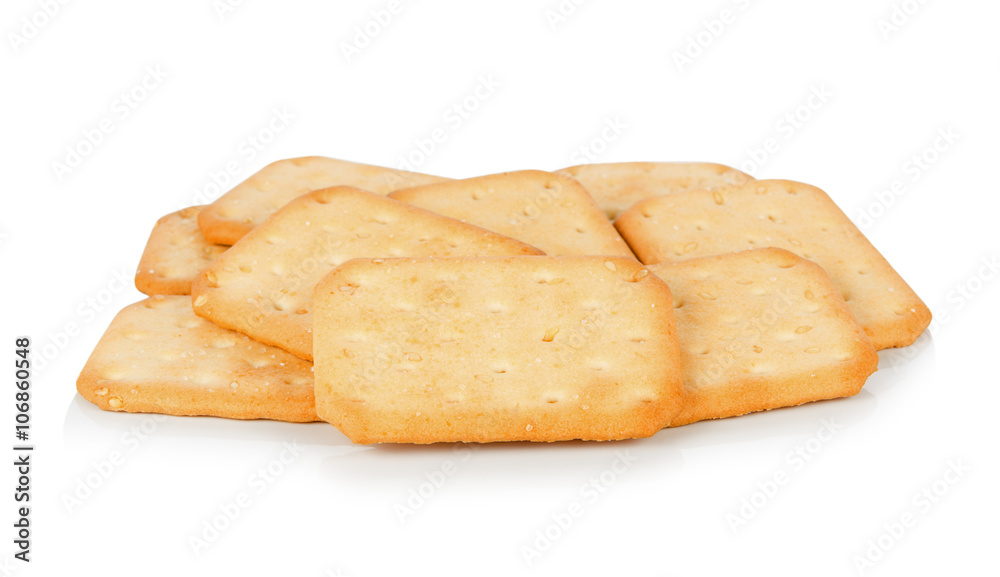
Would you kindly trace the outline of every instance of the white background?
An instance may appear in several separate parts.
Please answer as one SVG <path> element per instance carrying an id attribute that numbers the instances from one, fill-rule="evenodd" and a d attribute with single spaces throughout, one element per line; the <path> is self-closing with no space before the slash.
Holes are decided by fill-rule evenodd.
<path id="1" fill-rule="evenodd" d="M 566 19 L 553 25 L 547 15 L 559 2 L 410 1 L 348 61 L 343 49 L 387 2 L 248 1 L 221 15 L 211 0 L 162 3 L 71 2 L 46 21 L 36 0 L 10 0 L 0 10 L 3 209 L 0 213 L 3 321 L 0 355 L 13 359 L 14 336 L 31 335 L 37 364 L 33 390 L 32 563 L 13 561 L 11 524 L 3 522 L 2 575 L 282 574 L 289 575 L 517 574 L 584 575 L 857 574 L 857 556 L 880 557 L 864 575 L 983 574 L 996 562 L 999 473 L 996 443 L 998 286 L 981 263 L 998 255 L 996 176 L 1000 58 L 996 2 L 843 1 L 563 2 Z M 804 180 L 827 190 L 936 312 L 934 332 L 913 348 L 882 353 L 880 370 L 857 397 L 668 430 L 646 440 L 612 444 L 494 445 L 464 455 L 450 447 L 355 447 L 330 426 L 102 413 L 75 394 L 75 377 L 117 309 L 142 298 L 129 283 L 150 228 L 159 216 L 213 194 L 213 174 L 235 166 L 232 185 L 276 158 L 322 155 L 391 166 L 413 153 L 418 170 L 457 178 L 520 168 L 555 169 L 578 162 L 587 149 L 597 161 L 704 160 L 744 167 L 756 176 Z M 189 541 L 243 492 L 251 502 L 207 549 L 195 553 Z M 523 551 L 576 501 L 584 511 L 529 567 Z M 54 167 L 105 118 L 112 131 L 70 172 L 58 175 Z M 451 461 L 454 473 L 401 523 L 395 508 Z M 634 462 L 594 500 L 580 490 L 627 451 Z M 295 118 L 252 156 L 247 145 L 283 106 Z M 142 84 L 148 68 L 166 73 L 134 108 L 122 108 L 120 95 Z M 0 438 L 13 444 L 12 374 L 0 399 Z M 254 472 L 272 463 L 293 440 L 300 454 L 264 485 Z M 483 77 L 499 85 L 464 118 L 448 110 L 473 95 Z M 3 519 L 13 518 L 13 467 L 0 467 Z M 446 136 L 428 155 L 413 152 L 436 128 Z M 789 479 L 771 496 L 755 495 L 778 472 Z M 882 534 L 908 513 L 915 522 L 894 538 Z M 752 519 L 732 529 L 745 500 L 757 504 Z M 682 67 L 675 58 L 700 40 L 706 46 Z M 814 450 L 807 462 L 788 457 L 798 446 Z M 770 137 L 772 153 L 747 164 Z M 816 436 L 824 421 L 836 423 L 835 434 Z M 118 455 L 106 479 L 94 473 Z M 914 155 L 934 160 L 916 171 Z M 22 18 L 45 23 L 33 33 Z M 896 5 L 898 30 L 887 30 Z M 943 495 L 915 498 L 926 488 Z M 783 117 L 797 112 L 796 128 Z"/>

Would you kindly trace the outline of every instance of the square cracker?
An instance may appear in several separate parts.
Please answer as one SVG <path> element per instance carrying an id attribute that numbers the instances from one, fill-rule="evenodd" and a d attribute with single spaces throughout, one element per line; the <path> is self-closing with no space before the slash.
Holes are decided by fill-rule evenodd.
<path id="1" fill-rule="evenodd" d="M 879 350 L 911 344 L 930 323 L 931 313 L 923 302 L 824 191 L 810 185 L 784 180 L 751 181 L 741 188 L 711 191 L 699 190 L 648 199 L 637 204 L 620 216 L 614 223 L 641 261 L 648 264 L 735 252 L 753 248 L 778 247 L 814 261 L 825 269 L 841 292 L 859 323 Z"/>
<path id="2" fill-rule="evenodd" d="M 634 257 L 630 249 L 585 189 L 574 179 L 537 170 L 525 170 L 433 184 L 394 192 L 390 197 L 521 240 L 553 256 L 576 255 L 600 255 Z"/>
<path id="3" fill-rule="evenodd" d="M 327 275 L 316 288 L 316 389 L 318 414 L 357 443 L 402 443 L 589 440 L 608 440 L 647 437 L 669 424 L 681 407 L 681 367 L 670 289 L 635 260 L 618 257 L 545 257 L 352 260 Z"/>
<path id="4" fill-rule="evenodd" d="M 194 315 L 187 296 L 156 296 L 128 306 L 118 313 L 92 353 L 77 381 L 77 389 L 83 397 L 102 409 L 112 411 L 213 416 L 240 419 L 269 419 L 294 422 L 316 421 L 311 364 L 276 348 L 264 345 L 238 333 L 221 328 Z"/>
<path id="5" fill-rule="evenodd" d="M 351 258 L 364 257 L 490 255 L 496 256 L 544 254 L 540 250 L 513 239 L 379 195 L 347 187 L 337 187 L 307 194 L 289 203 L 232 247 L 198 278 L 192 288 L 194 312 L 224 327 L 239 331 L 265 343 L 280 347 L 304 359 L 312 360 L 312 296 L 315 285 L 327 272 Z"/>
<path id="6" fill-rule="evenodd" d="M 337 186 L 351 186 L 384 195 L 395 190 L 448 180 L 446 178 L 323 157 L 302 157 L 281 160 L 271 163 L 219 198 L 199 215 L 199 224 L 206 237 L 213 243 L 231 245 L 285 204 L 307 192 Z"/>
<path id="7" fill-rule="evenodd" d="M 731 167 L 720 164 L 697 162 L 625 162 L 588 164 L 561 169 L 557 173 L 576 179 L 584 186 L 607 215 L 612 220 L 635 203 L 651 197 L 697 189 L 711 190 L 742 185 L 753 180 L 751 176 Z"/>
<path id="8" fill-rule="evenodd" d="M 197 223 L 197 217 L 203 206 L 186 208 L 160 218 L 154 226 L 146 245 L 136 273 L 135 282 L 137 289 L 148 295 L 190 295 L 192 281 L 229 247 L 210 243 L 204 236 Z"/>
<path id="9" fill-rule="evenodd" d="M 781 249 L 770 248 L 649 266 L 649 270 L 671 286 L 684 370 L 685 405 L 672 426 L 857 394 L 878 365 L 878 355 L 826 272 L 814 263 Z"/>

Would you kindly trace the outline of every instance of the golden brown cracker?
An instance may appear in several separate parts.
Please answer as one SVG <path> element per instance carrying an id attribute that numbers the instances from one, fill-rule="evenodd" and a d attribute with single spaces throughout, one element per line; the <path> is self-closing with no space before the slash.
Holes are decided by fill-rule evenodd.
<path id="1" fill-rule="evenodd" d="M 185 208 L 160 218 L 154 226 L 146 245 L 136 273 L 135 282 L 137 289 L 148 295 L 190 295 L 192 281 L 229 247 L 209 243 L 198 226 L 197 217 L 203 206 Z"/>
<path id="2" fill-rule="evenodd" d="M 519 255 L 542 254 L 540 250 L 510 238 L 379 195 L 347 187 L 337 187 L 307 194 L 289 203 L 232 247 L 198 278 L 191 290 L 195 312 L 221 326 L 244 333 L 262 342 L 280 347 L 304 359 L 312 360 L 312 295 L 314 286 L 327 272 L 351 258 L 364 257 L 498 255 Z"/>
<path id="3" fill-rule="evenodd" d="M 648 266 L 650 270 L 671 286 L 684 370 L 685 403 L 673 426 L 857 394 L 878 365 L 878 355 L 826 272 L 814 263 L 781 249 L 769 248 Z"/>
<path id="4" fill-rule="evenodd" d="M 269 419 L 296 422 L 316 421 L 311 364 L 281 350 L 255 341 L 241 334 L 221 328 L 193 314 L 188 296 L 156 296 L 129 306 L 119 312 L 91 355 L 77 381 L 77 389 L 84 398 L 104 410 L 128 412 L 215 416 L 238 419 Z"/>
<path id="5" fill-rule="evenodd" d="M 681 408 L 681 367 L 669 287 L 632 258 L 550 257 L 412 259 L 356 259 L 341 265 L 319 283 L 315 297 L 316 363 L 318 414 L 357 443 L 405 442 L 606 440 L 645 437 L 668 425 Z"/>
<path id="6" fill-rule="evenodd" d="M 588 164 L 561 169 L 557 173 L 571 177 L 579 181 L 612 220 L 635 203 L 651 197 L 696 189 L 713 189 L 739 186 L 753 180 L 751 176 L 736 169 L 722 164 L 699 162 L 624 162 Z"/>
<path id="7" fill-rule="evenodd" d="M 227 245 L 232 245 L 248 232 L 284 205 L 307 192 L 337 186 L 351 186 L 379 194 L 386 194 L 395 190 L 448 180 L 446 178 L 323 157 L 314 156 L 279 160 L 268 165 L 229 191 L 203 210 L 199 217 L 199 225 L 210 242 Z"/>
<path id="8" fill-rule="evenodd" d="M 776 247 L 788 250 L 823 267 L 838 287 L 858 321 L 879 350 L 912 344 L 929 324 L 932 315 L 924 303 L 861 232 L 823 191 L 810 185 L 784 180 L 752 181 L 741 188 L 711 191 L 699 190 L 646 199 L 619 216 L 615 224 L 641 261 L 648 264 L 735 252 L 753 248 Z"/>
<path id="9" fill-rule="evenodd" d="M 585 189 L 571 178 L 536 170 L 525 170 L 432 184 L 390 193 L 390 197 L 515 238 L 538 248 L 552 256 L 579 255 L 635 256 Z"/>

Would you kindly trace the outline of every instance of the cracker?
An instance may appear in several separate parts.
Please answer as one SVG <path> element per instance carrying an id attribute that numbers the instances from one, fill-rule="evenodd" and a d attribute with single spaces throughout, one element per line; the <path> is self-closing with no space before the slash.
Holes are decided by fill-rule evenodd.
<path id="1" fill-rule="evenodd" d="M 612 220 L 635 203 L 650 197 L 702 188 L 711 190 L 741 185 L 753 180 L 751 176 L 731 167 L 720 164 L 695 162 L 625 162 L 578 165 L 560 170 L 556 173 L 575 178 L 587 189 L 598 204 Z"/>
<path id="2" fill-rule="evenodd" d="M 671 286 L 684 370 L 684 406 L 673 426 L 857 394 L 878 365 L 878 355 L 826 272 L 818 265 L 781 249 L 769 248 L 648 266 L 650 270 Z"/>
<path id="3" fill-rule="evenodd" d="M 347 187 L 337 187 L 307 194 L 289 203 L 226 252 L 195 281 L 192 291 L 195 312 L 223 327 L 239 331 L 265 343 L 280 347 L 304 359 L 312 360 L 312 293 L 317 282 L 337 265 L 356 257 L 511 255 L 543 254 L 538 249 L 504 236 L 379 195 Z"/>
<path id="4" fill-rule="evenodd" d="M 912 344 L 929 324 L 932 315 L 923 302 L 849 219 L 821 189 L 805 184 L 781 180 L 752 181 L 740 188 L 710 191 L 689 191 L 642 201 L 620 216 L 615 224 L 641 261 L 648 264 L 735 252 L 752 248 L 778 247 L 814 261 L 825 269 L 841 292 L 857 320 L 878 350 Z"/>
<path id="5" fill-rule="evenodd" d="M 156 296 L 123 308 L 115 318 L 91 355 L 77 380 L 77 389 L 84 398 L 104 410 L 127 412 L 214 416 L 238 419 L 269 419 L 294 422 L 316 421 L 311 364 L 276 348 L 264 345 L 238 333 L 221 328 L 195 315 L 191 309 L 190 298 L 185 296 Z"/>
<path id="6" fill-rule="evenodd" d="M 446 178 L 323 157 L 301 157 L 281 160 L 271 163 L 216 200 L 199 214 L 199 224 L 206 237 L 213 243 L 231 245 L 284 205 L 307 192 L 337 186 L 352 186 L 380 194 L 386 194 L 395 190 L 448 180 Z"/>
<path id="7" fill-rule="evenodd" d="M 682 378 L 670 288 L 633 259 L 617 257 L 545 257 L 352 260 L 326 276 L 316 288 L 316 377 L 317 413 L 357 443 L 403 442 L 407 443 L 512 441 L 605 440 L 647 437 L 668 424 L 680 410 Z"/>
<path id="8" fill-rule="evenodd" d="M 203 206 L 193 206 L 167 215 L 159 219 L 151 232 L 136 272 L 135 283 L 138 290 L 148 295 L 190 295 L 191 285 L 196 276 L 211 264 L 228 247 L 210 243 L 203 235 L 197 223 L 197 217 Z"/>
<path id="9" fill-rule="evenodd" d="M 433 184 L 394 192 L 390 197 L 521 240 L 553 256 L 574 255 L 601 255 L 635 257 L 586 190 L 574 179 L 536 170 L 525 170 Z"/>

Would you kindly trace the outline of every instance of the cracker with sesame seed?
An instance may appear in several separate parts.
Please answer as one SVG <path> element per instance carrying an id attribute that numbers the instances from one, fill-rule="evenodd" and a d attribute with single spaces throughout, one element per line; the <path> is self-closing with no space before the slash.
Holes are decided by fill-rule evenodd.
<path id="1" fill-rule="evenodd" d="M 738 186 L 753 180 L 751 176 L 736 169 L 722 164 L 699 162 L 624 162 L 620 163 L 601 163 L 580 165 L 561 169 L 557 173 L 576 179 L 584 186 L 610 219 L 614 219 L 635 203 L 651 197 L 697 189 L 706 189 L 710 190 Z"/>
<path id="2" fill-rule="evenodd" d="M 630 249 L 586 190 L 576 181 L 567 177 L 536 170 L 524 170 L 421 186 L 390 193 L 390 197 L 521 240 L 542 250 L 550 256 L 578 255 L 598 255 L 634 257 Z"/>
<path id="3" fill-rule="evenodd" d="M 143 253 L 136 273 L 135 282 L 137 289 L 148 295 L 188 295 L 195 278 L 229 247 L 209 243 L 197 225 L 197 217 L 203 206 L 185 208 L 160 218 L 154 226 Z"/>
<path id="4" fill-rule="evenodd" d="M 284 351 L 252 340 L 244 335 L 221 328 L 195 315 L 187 296 L 156 296 L 128 306 L 118 313 L 92 353 L 77 381 L 77 389 L 84 398 L 104 410 L 127 412 L 212 416 L 239 419 L 268 419 L 295 422 L 316 421 L 311 364 Z"/>
<path id="5" fill-rule="evenodd" d="M 192 292 L 195 313 L 224 327 L 244 333 L 259 341 L 282 348 L 303 359 L 312 360 L 312 296 L 315 285 L 327 273 L 343 262 L 358 257 L 435 256 L 499 256 L 544 254 L 540 250 L 505 236 L 372 193 L 348 187 L 338 187 L 309 193 L 289 203 L 227 251 L 195 281 Z"/>
<path id="6" fill-rule="evenodd" d="M 691 258 L 729 253 L 755 248 L 775 247 L 784 249 L 817 263 L 827 271 L 859 323 L 878 350 L 911 345 L 930 323 L 931 313 L 924 303 L 863 234 L 822 190 L 806 184 L 782 180 L 751 181 L 741 188 L 691 191 L 653 198 L 638 203 L 620 216 L 614 223 L 643 264 L 674 262 Z"/>
<path id="7" fill-rule="evenodd" d="M 673 426 L 857 394 L 878 365 L 878 355 L 827 273 L 818 265 L 781 249 L 769 248 L 648 266 L 649 270 L 671 286 L 684 370 L 684 406 Z"/>
<path id="8" fill-rule="evenodd" d="M 590 440 L 611 440 L 647 437 L 668 425 L 681 409 L 681 365 L 670 288 L 633 258 L 588 256 L 355 260 L 337 267 L 317 285 L 314 300 L 317 414 L 357 443 L 403 443 Z"/>
<path id="9" fill-rule="evenodd" d="M 205 236 L 213 243 L 231 245 L 284 205 L 307 192 L 337 186 L 351 186 L 379 194 L 386 194 L 395 190 L 448 180 L 447 178 L 317 156 L 279 160 L 268 165 L 223 195 L 199 214 L 199 224 Z"/>

